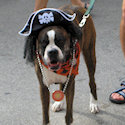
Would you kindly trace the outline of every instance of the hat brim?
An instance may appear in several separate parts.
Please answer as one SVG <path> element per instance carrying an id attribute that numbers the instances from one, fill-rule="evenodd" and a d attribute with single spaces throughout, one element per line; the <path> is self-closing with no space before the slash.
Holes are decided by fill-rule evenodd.
<path id="1" fill-rule="evenodd" d="M 73 23 L 74 20 L 76 16 L 75 12 L 73 15 L 71 15 L 69 14 L 64 12 L 64 11 L 58 9 L 50 8 L 45 8 L 47 9 L 42 9 L 36 12 L 32 13 L 29 17 L 29 18 L 26 23 L 24 27 L 20 32 L 19 30 L 19 34 L 24 36 L 28 36 L 33 32 L 40 30 L 46 27 L 54 25 L 54 26 L 58 25 L 56 26 L 60 25 L 65 28 L 67 27 L 74 28 L 72 27 Z"/>

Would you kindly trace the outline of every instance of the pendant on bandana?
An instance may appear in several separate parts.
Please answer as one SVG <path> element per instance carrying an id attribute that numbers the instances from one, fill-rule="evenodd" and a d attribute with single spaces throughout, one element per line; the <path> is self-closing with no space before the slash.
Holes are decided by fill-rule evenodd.
<path id="1" fill-rule="evenodd" d="M 60 90 L 56 90 L 56 91 L 52 93 L 52 97 L 54 101 L 62 101 L 64 97 L 64 93 Z"/>

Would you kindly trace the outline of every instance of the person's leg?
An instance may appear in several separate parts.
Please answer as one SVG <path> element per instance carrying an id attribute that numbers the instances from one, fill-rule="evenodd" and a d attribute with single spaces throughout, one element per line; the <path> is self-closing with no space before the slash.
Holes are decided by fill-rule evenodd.
<path id="1" fill-rule="evenodd" d="M 34 11 L 36 11 L 40 9 L 48 7 L 47 6 L 48 0 L 35 0 L 35 4 Z M 89 4 L 84 5 L 86 4 L 80 0 L 71 0 L 72 5 L 77 5 L 83 7 L 88 8 Z"/>
<path id="2" fill-rule="evenodd" d="M 125 58 L 125 0 L 123 0 L 122 9 L 122 14 L 120 28 L 120 37 L 121 45 L 123 52 Z M 117 93 L 112 93 L 111 97 L 116 100 L 125 100 L 125 98 L 121 95 L 120 95 Z M 125 90 L 121 90 L 124 92 L 125 92 Z"/>
<path id="3" fill-rule="evenodd" d="M 123 0 L 122 10 L 122 14 L 120 28 L 120 36 L 121 46 L 125 57 L 125 0 Z"/>
<path id="4" fill-rule="evenodd" d="M 85 7 L 85 3 L 80 0 L 71 0 L 72 5 L 77 5 L 83 7 Z M 87 4 L 86 8 L 88 8 L 89 4 Z"/>
<path id="5" fill-rule="evenodd" d="M 40 9 L 48 7 L 47 6 L 48 0 L 35 0 L 35 4 L 34 11 L 36 11 Z"/>

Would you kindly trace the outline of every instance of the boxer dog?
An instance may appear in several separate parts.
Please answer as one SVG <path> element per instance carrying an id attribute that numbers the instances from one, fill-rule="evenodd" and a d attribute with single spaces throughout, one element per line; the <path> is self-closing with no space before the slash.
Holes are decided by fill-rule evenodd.
<path id="1" fill-rule="evenodd" d="M 28 36 L 26 40 L 24 52 L 24 58 L 26 58 L 28 62 L 34 63 L 36 72 L 40 85 L 40 94 L 42 103 L 43 121 L 43 125 L 50 125 L 49 116 L 50 90 L 49 88 L 51 84 L 57 83 L 60 84 L 60 91 L 53 94 L 53 99 L 54 97 L 55 102 L 52 106 L 52 111 L 59 111 L 62 109 L 63 101 L 63 93 L 66 97 L 66 114 L 65 119 L 66 125 L 70 125 L 73 121 L 73 101 L 74 95 L 75 77 L 78 73 L 78 68 L 79 62 L 80 52 L 83 54 L 88 71 L 89 76 L 90 96 L 90 110 L 93 114 L 99 112 L 97 104 L 97 98 L 95 78 L 94 76 L 96 67 L 96 59 L 95 50 L 96 34 L 94 26 L 91 15 L 87 20 L 85 24 L 81 29 L 79 26 L 79 24 L 85 12 L 85 8 L 74 6 L 66 6 L 59 9 L 55 9 L 51 8 L 42 9 L 36 12 L 31 14 L 26 24 L 20 33 L 21 35 Z"/>

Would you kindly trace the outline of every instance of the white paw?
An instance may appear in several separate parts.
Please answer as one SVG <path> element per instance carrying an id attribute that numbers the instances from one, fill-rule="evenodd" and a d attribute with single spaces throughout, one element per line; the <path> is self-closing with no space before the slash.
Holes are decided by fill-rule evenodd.
<path id="1" fill-rule="evenodd" d="M 63 110 L 63 108 L 64 102 L 62 101 L 58 102 L 57 100 L 52 106 L 52 111 L 54 112 L 58 112 L 62 110 Z"/>
<path id="2" fill-rule="evenodd" d="M 94 114 L 99 112 L 99 109 L 97 104 L 97 100 L 94 99 L 92 94 L 90 94 L 90 109 L 91 113 L 95 113 Z"/>
<path id="3" fill-rule="evenodd" d="M 90 105 L 90 109 L 91 113 L 94 113 L 95 114 L 99 112 L 99 108 L 98 108 L 97 104 L 91 103 Z"/>

